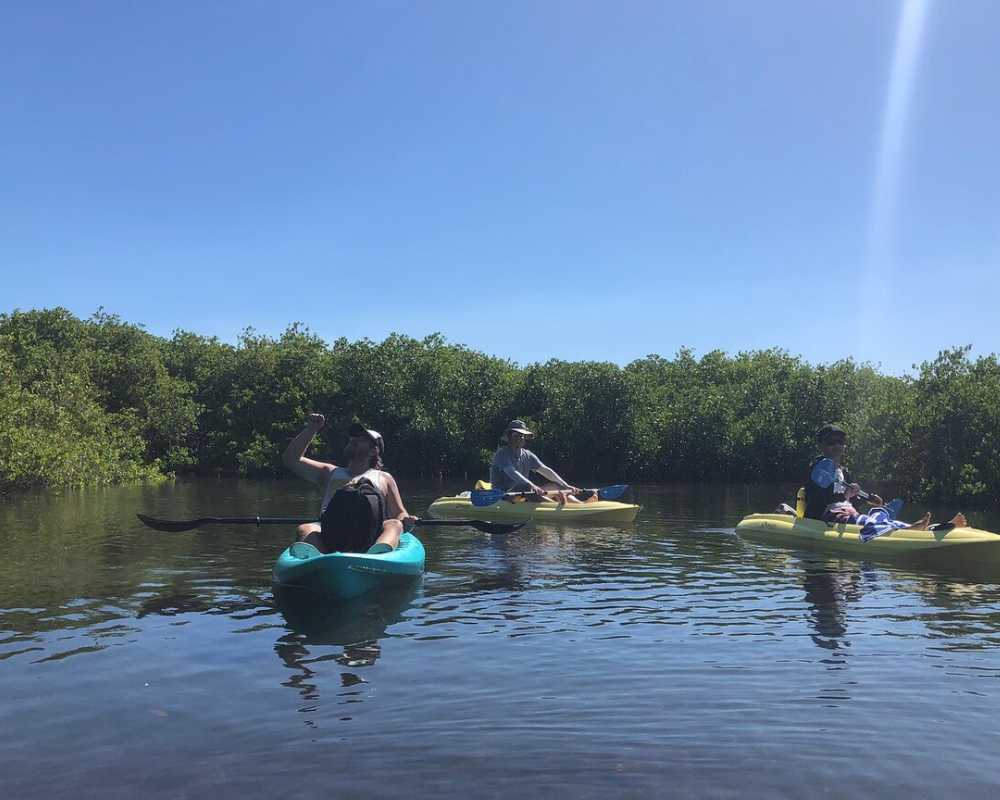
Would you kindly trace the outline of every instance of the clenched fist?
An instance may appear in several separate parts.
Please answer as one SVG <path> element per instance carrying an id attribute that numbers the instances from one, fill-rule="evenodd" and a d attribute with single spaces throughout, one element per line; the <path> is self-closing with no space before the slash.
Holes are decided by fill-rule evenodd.
<path id="1" fill-rule="evenodd" d="M 325 418 L 322 414 L 316 413 L 310 413 L 307 418 L 307 426 L 317 432 L 325 426 Z"/>

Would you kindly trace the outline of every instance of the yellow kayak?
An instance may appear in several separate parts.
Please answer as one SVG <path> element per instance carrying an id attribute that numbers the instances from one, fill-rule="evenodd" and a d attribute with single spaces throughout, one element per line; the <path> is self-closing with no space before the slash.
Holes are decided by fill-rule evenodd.
<path id="1" fill-rule="evenodd" d="M 522 521 L 531 520 L 550 524 L 599 523 L 631 523 L 642 506 L 612 501 L 601 501 L 590 503 L 569 503 L 565 504 L 526 502 L 513 503 L 502 500 L 487 506 L 474 506 L 468 497 L 440 497 L 430 505 L 428 512 L 431 517 L 446 518 L 453 517 L 472 518 L 490 521 Z"/>
<path id="2" fill-rule="evenodd" d="M 783 544 L 810 544 L 872 557 L 921 553 L 932 551 L 945 551 L 956 553 L 974 552 L 978 555 L 1000 556 L 1000 534 L 969 527 L 957 527 L 946 530 L 921 530 L 899 529 L 865 542 L 860 541 L 860 526 L 849 524 L 829 525 L 822 521 L 783 514 L 750 514 L 737 525 L 737 532 L 752 538 Z"/>

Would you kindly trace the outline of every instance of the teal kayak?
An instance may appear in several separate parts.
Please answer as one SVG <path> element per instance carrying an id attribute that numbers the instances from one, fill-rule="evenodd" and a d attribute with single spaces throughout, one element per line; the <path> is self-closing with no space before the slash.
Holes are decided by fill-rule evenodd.
<path id="1" fill-rule="evenodd" d="M 386 585 L 419 576 L 424 572 L 425 550 L 419 539 L 411 533 L 406 532 L 401 535 L 399 546 L 394 550 L 383 553 L 340 553 L 323 554 L 313 546 L 302 542 L 295 543 L 281 553 L 273 567 L 272 582 L 279 587 L 294 587 L 341 599 L 350 599 Z"/>

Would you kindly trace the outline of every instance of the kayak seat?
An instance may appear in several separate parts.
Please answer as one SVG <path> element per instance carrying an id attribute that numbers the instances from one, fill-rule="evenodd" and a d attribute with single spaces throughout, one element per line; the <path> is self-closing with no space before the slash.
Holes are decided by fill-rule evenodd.
<path id="1" fill-rule="evenodd" d="M 314 546 L 308 543 L 299 541 L 292 544 L 289 548 L 290 555 L 300 559 L 306 559 L 313 558 L 322 554 L 320 550 Z"/>

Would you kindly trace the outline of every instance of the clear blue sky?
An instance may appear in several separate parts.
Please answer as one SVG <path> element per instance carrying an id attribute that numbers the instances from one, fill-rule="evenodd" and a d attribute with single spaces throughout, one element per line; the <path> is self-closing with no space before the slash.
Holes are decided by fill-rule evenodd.
<path id="1" fill-rule="evenodd" d="M 814 362 L 852 356 L 900 373 L 947 346 L 970 343 L 978 354 L 1000 351 L 1000 91 L 995 77 L 1000 5 L 990 0 L 911 4 L 908 44 L 899 44 L 904 3 L 886 2 L 508 2 L 64 2 L 5 2 L 0 55 L 0 311 L 62 305 L 85 317 L 100 306 L 163 335 L 179 327 L 233 341 L 246 325 L 274 335 L 299 319 L 326 339 L 440 331 L 453 341 L 524 363 L 551 357 L 626 361 L 651 353 L 783 347 Z"/>

